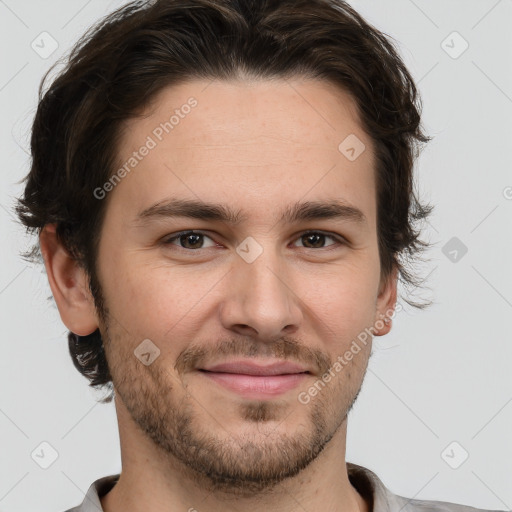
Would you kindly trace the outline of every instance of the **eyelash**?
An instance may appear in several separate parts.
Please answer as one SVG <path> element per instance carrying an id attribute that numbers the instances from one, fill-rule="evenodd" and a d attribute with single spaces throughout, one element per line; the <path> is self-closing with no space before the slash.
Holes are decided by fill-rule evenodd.
<path id="1" fill-rule="evenodd" d="M 175 245 L 178 249 L 189 252 L 196 252 L 202 249 L 208 249 L 213 247 L 200 248 L 196 249 L 191 249 L 185 248 L 173 243 L 175 240 L 179 240 L 183 236 L 193 234 L 200 235 L 211 239 L 212 238 L 202 231 L 190 230 L 175 233 L 169 237 L 163 239 L 162 243 L 166 246 L 171 245 Z M 337 248 L 339 246 L 346 245 L 347 241 L 343 237 L 316 230 L 309 230 L 302 233 L 295 239 L 297 240 L 305 236 L 313 234 L 320 234 L 337 242 L 326 247 L 314 248 L 312 250 L 317 250 L 321 249 L 328 250 Z M 309 248 L 305 247 L 303 248 L 307 249 Z"/>

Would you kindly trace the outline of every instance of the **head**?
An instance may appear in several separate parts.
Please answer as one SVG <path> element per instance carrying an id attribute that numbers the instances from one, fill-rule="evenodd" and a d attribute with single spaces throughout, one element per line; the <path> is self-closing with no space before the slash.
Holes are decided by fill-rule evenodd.
<path id="1" fill-rule="evenodd" d="M 38 233 L 52 291 L 65 324 L 73 363 L 94 387 L 107 387 L 127 412 L 157 446 L 222 488 L 244 480 L 245 490 L 262 488 L 298 472 L 316 458 L 345 420 L 361 386 L 371 351 L 371 336 L 337 374 L 334 365 L 366 328 L 376 335 L 387 334 L 397 295 L 397 281 L 401 280 L 406 291 L 421 284 L 411 267 L 425 244 L 415 223 L 427 217 L 432 208 L 420 203 L 413 186 L 413 165 L 420 144 L 428 140 L 420 126 L 420 102 L 412 79 L 389 38 L 363 20 L 351 7 L 341 0 L 255 1 L 164 0 L 131 3 L 110 15 L 80 40 L 62 71 L 45 90 L 43 79 L 31 140 L 32 164 L 17 213 L 26 227 Z M 278 398 L 244 397 L 221 391 L 203 375 L 208 367 L 235 357 L 288 359 L 302 365 L 308 373 L 302 384 Z M 306 404 L 296 397 L 329 372 L 337 375 Z M 411 306 L 426 306 L 404 297 Z M 140 353 L 150 354 L 144 364 Z"/>

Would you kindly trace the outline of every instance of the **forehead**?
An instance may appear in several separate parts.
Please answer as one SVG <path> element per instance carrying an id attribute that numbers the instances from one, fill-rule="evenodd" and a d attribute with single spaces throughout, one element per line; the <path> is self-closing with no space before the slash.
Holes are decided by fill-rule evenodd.
<path id="1" fill-rule="evenodd" d="M 126 123 L 125 137 L 129 143 L 134 128 L 148 133 L 154 131 L 157 139 L 162 127 L 162 137 L 171 133 L 178 143 L 183 135 L 189 143 L 197 139 L 201 144 L 210 137 L 214 142 L 219 136 L 228 137 L 232 141 L 247 141 L 246 133 L 250 133 L 260 137 L 280 136 L 282 141 L 304 146 L 316 144 L 325 144 L 326 148 L 337 150 L 337 142 L 344 132 L 350 133 L 363 132 L 360 124 L 357 104 L 350 94 L 338 86 L 326 81 L 297 79 L 235 80 L 190 80 L 163 89 L 150 101 L 143 114 L 143 118 L 135 118 Z M 172 127 L 168 134 L 160 124 L 169 121 Z M 177 130 L 186 118 L 189 130 Z M 189 109 L 191 103 L 196 104 Z"/>
<path id="2" fill-rule="evenodd" d="M 299 199 L 314 200 L 340 195 L 366 209 L 367 216 L 371 218 L 374 181 L 374 166 L 371 139 L 363 132 L 355 102 L 348 93 L 328 82 L 313 80 L 275 80 L 216 81 L 195 80 L 168 87 L 155 96 L 143 115 L 125 123 L 118 151 L 118 166 L 125 164 L 138 153 L 136 164 L 112 195 L 123 195 L 133 208 L 141 210 L 168 196 L 198 199 L 208 202 L 236 201 L 261 208 L 274 204 L 276 198 L 289 204 Z M 344 153 L 348 145 L 354 147 L 359 154 L 353 160 Z M 150 148 L 140 157 L 143 146 Z"/>

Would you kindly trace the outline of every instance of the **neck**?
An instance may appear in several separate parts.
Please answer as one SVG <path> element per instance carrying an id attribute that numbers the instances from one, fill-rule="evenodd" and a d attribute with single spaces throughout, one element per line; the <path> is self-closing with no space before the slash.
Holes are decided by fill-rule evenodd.
<path id="1" fill-rule="evenodd" d="M 279 511 L 293 511 L 301 508 L 310 512 L 318 512 L 327 510 L 339 512 L 370 512 L 368 504 L 352 485 L 348 477 L 345 459 L 346 435 L 346 419 L 318 457 L 297 475 L 289 478 L 262 492 L 254 493 L 238 493 L 226 491 L 211 491 L 203 475 L 199 475 L 167 454 L 163 454 L 151 441 L 126 418 L 119 419 L 122 461 L 122 471 L 119 480 L 112 490 L 100 499 L 104 512 L 122 512 L 126 510 L 133 512 L 168 512 L 172 510 L 207 510 L 211 512 L 227 512 L 244 509 L 256 512 Z"/>

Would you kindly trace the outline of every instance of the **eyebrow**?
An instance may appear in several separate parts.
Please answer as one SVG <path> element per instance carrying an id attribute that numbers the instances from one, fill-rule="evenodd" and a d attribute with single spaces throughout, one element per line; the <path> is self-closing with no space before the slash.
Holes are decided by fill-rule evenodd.
<path id="1" fill-rule="evenodd" d="M 247 220 L 247 216 L 241 214 L 240 210 L 234 210 L 226 205 L 211 203 L 195 200 L 171 198 L 154 204 L 137 214 L 136 222 L 144 225 L 151 221 L 163 218 L 182 217 L 204 220 L 217 221 L 234 225 Z M 297 202 L 282 211 L 279 222 L 292 224 L 300 221 L 330 219 L 338 219 L 350 221 L 360 225 L 367 222 L 366 216 L 360 209 L 341 200 L 331 200 L 329 201 L 317 201 Z"/>

